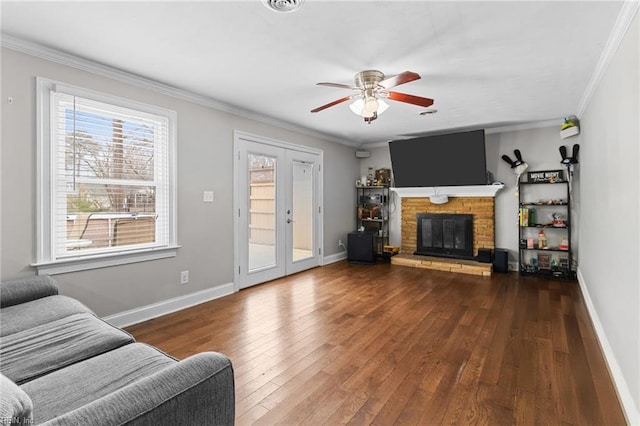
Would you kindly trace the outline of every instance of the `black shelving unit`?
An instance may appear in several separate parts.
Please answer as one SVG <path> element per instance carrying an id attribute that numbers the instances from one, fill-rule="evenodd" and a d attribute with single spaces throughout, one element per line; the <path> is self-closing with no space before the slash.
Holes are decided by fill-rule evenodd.
<path id="1" fill-rule="evenodd" d="M 389 203 L 390 191 L 389 186 L 356 186 L 356 219 L 357 229 L 364 228 L 365 231 L 373 234 L 374 238 L 374 251 L 377 256 L 383 256 L 383 247 L 388 244 L 389 238 Z"/>
<path id="2" fill-rule="evenodd" d="M 570 187 L 567 181 L 558 181 L 554 182 L 519 182 L 519 260 L 520 274 L 526 276 L 537 276 L 564 279 L 575 279 L 571 243 L 571 196 Z"/>

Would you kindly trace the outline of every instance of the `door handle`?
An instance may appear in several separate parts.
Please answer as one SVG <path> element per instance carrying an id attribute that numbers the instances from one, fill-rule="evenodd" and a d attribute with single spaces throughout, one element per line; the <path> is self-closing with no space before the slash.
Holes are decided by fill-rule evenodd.
<path id="1" fill-rule="evenodd" d="M 287 219 L 287 223 L 289 224 L 290 223 L 296 223 L 291 219 Z"/>

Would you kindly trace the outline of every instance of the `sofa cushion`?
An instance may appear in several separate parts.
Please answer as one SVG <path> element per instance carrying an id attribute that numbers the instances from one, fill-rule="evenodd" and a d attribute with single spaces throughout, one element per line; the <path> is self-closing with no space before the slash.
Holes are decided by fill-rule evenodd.
<path id="1" fill-rule="evenodd" d="M 0 309 L 0 315 L 3 319 L 0 323 L 0 336 L 4 336 L 22 331 L 66 317 L 78 313 L 94 313 L 79 301 L 68 297 L 59 295 L 55 295 Z"/>
<path id="2" fill-rule="evenodd" d="M 3 281 L 0 286 L 0 307 L 2 308 L 26 302 L 40 298 L 58 294 L 58 286 L 56 281 L 49 276 L 33 276 L 21 279 L 9 281 Z"/>
<path id="3" fill-rule="evenodd" d="M 27 394 L 17 385 L 4 375 L 0 374 L 0 418 L 1 424 L 32 424 L 32 417 L 33 405 L 31 400 Z"/>
<path id="4" fill-rule="evenodd" d="M 88 313 L 72 315 L 16 333 L 0 338 L 0 368 L 1 372 L 12 380 L 19 384 L 85 359 L 92 357 L 133 342 L 133 337 L 129 334 Z"/>
<path id="5" fill-rule="evenodd" d="M 150 346 L 139 343 L 133 343 L 105 353 L 56 371 L 23 384 L 22 388 L 32 398 L 34 408 L 34 420 L 36 424 L 44 422 L 85 405 L 140 379 L 177 363 L 175 359 Z M 136 400 L 129 403 L 135 404 Z"/>

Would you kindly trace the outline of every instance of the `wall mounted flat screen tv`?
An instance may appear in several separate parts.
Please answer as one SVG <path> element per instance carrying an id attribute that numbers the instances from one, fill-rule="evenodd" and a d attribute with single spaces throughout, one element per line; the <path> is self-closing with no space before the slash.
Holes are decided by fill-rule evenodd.
<path id="1" fill-rule="evenodd" d="M 422 137 L 405 140 L 390 141 L 389 146 L 395 187 L 424 187 L 447 186 L 487 185 L 485 142 L 484 130 L 473 131 Z"/>

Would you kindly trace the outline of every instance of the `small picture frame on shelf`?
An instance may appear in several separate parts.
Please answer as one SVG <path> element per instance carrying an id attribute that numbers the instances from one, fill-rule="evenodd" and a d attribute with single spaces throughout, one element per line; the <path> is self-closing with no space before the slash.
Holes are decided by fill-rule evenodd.
<path id="1" fill-rule="evenodd" d="M 569 265 L 568 258 L 564 257 L 561 257 L 559 260 L 559 269 L 564 270 L 569 270 Z"/>
<path id="2" fill-rule="evenodd" d="M 551 254 L 547 253 L 540 253 L 537 255 L 538 263 L 538 268 L 541 269 L 551 269 Z"/>

